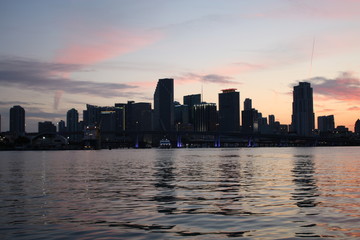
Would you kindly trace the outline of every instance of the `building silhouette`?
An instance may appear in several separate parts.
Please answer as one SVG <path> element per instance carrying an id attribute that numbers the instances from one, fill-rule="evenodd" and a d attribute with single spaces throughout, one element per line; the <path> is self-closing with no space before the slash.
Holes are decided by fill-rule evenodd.
<path id="1" fill-rule="evenodd" d="M 18 105 L 14 106 L 10 109 L 10 133 L 16 135 L 16 136 L 21 135 L 21 136 L 25 135 L 25 109 Z"/>
<path id="2" fill-rule="evenodd" d="M 335 128 L 334 115 L 330 115 L 328 116 L 319 116 L 318 119 L 318 130 L 320 131 L 320 135 L 322 133 L 328 133 L 332 132 Z"/>
<path id="3" fill-rule="evenodd" d="M 258 117 L 258 112 L 256 109 L 252 108 L 252 100 L 248 98 L 246 98 L 244 102 L 244 110 L 243 110 L 241 115 L 242 123 L 242 132 L 245 133 L 253 133 L 254 131 L 254 124 Z"/>
<path id="4" fill-rule="evenodd" d="M 237 90 L 235 89 L 226 89 L 221 91 L 223 92 L 219 94 L 219 123 L 220 131 L 238 131 L 240 126 L 240 108 L 239 104 L 240 98 L 240 93 L 235 91 Z"/>
<path id="5" fill-rule="evenodd" d="M 153 120 L 154 130 L 159 131 L 170 131 L 174 129 L 174 104 L 173 106 L 174 98 L 174 80 L 170 78 L 163 79 L 159 79 L 154 93 L 154 115 Z"/>
<path id="6" fill-rule="evenodd" d="M 77 141 L 80 140 L 79 134 L 76 133 L 79 131 L 79 120 L 78 111 L 75 109 L 73 108 L 69 110 L 68 109 L 66 123 L 67 127 L 67 131 L 69 134 L 69 140 L 73 141 Z"/>
<path id="7" fill-rule="evenodd" d="M 360 119 L 358 119 L 355 123 L 354 131 L 356 134 L 360 134 Z"/>
<path id="8" fill-rule="evenodd" d="M 125 109 L 125 130 L 140 131 L 148 131 L 152 130 L 152 116 L 151 103 L 142 102 L 136 103 L 133 101 L 128 101 L 127 104 L 120 103 L 116 103 L 114 107 L 121 107 Z"/>
<path id="9" fill-rule="evenodd" d="M 217 129 L 217 115 L 216 104 L 212 103 L 203 103 L 199 104 L 195 104 L 193 107 L 194 117 L 194 128 L 195 132 L 199 132 L 216 131 Z"/>
<path id="10" fill-rule="evenodd" d="M 45 121 L 43 122 L 39 122 L 38 125 L 38 133 L 56 133 L 56 126 L 50 121 Z"/>
<path id="11" fill-rule="evenodd" d="M 194 124 L 194 113 L 193 109 L 194 105 L 202 103 L 201 102 L 201 94 L 191 94 L 193 95 L 189 95 L 183 96 L 183 104 L 188 106 L 188 110 L 189 122 L 190 124 Z"/>
<path id="12" fill-rule="evenodd" d="M 61 135 L 65 133 L 66 131 L 66 126 L 65 121 L 61 120 L 58 122 L 58 133 Z"/>
<path id="13" fill-rule="evenodd" d="M 311 87 L 310 83 L 306 82 L 300 82 L 298 86 L 294 86 L 293 92 L 292 117 L 291 131 L 295 133 L 300 136 L 311 136 L 314 129 L 314 122 L 313 99 L 313 90 Z"/>

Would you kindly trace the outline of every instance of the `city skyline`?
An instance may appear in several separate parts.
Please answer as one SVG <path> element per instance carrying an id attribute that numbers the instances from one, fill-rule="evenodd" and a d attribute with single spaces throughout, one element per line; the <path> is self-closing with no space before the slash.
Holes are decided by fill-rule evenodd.
<path id="1" fill-rule="evenodd" d="M 344 125 L 353 131 L 355 121 L 359 118 L 360 88 L 360 45 L 360 2 L 331 0 L 303 1 L 219 1 L 135 1 L 50 1 L 36 0 L 29 2 L 1 0 L 0 5 L 0 58 L 0 110 L 2 131 L 9 131 L 9 109 L 15 105 L 21 105 L 26 111 L 26 132 L 37 131 L 38 122 L 47 121 L 58 122 L 65 119 L 66 113 L 71 108 L 77 109 L 81 119 L 86 103 L 108 107 L 116 103 L 131 100 L 138 102 L 151 102 L 158 78 L 174 78 L 174 100 L 181 102 L 183 96 L 202 93 L 202 101 L 219 104 L 217 98 L 220 91 L 227 88 L 237 88 L 241 95 L 239 111 L 243 111 L 242 102 L 247 98 L 252 99 L 252 105 L 266 116 L 272 114 L 282 123 L 291 125 L 292 99 L 292 89 L 299 81 L 307 81 L 313 86 L 315 120 L 318 116 L 335 115 L 335 125 Z"/>

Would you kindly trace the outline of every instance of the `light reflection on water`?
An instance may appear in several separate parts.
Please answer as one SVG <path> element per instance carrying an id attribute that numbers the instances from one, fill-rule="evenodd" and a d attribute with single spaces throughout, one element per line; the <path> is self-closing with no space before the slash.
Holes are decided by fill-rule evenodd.
<path id="1" fill-rule="evenodd" d="M 129 150 L 20 152 L 0 152 L 0 231 L 3 238 L 15 239 L 86 238 L 155 239 L 220 239 L 229 238 L 256 239 L 317 238 L 353 238 L 360 237 L 360 163 L 358 159 L 360 148 L 252 148 L 250 149 L 176 149 L 172 150 L 154 149 Z"/>

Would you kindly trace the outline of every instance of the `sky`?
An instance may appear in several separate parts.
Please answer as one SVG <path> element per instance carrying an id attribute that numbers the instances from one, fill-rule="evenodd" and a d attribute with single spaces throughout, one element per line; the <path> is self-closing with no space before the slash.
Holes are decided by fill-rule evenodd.
<path id="1" fill-rule="evenodd" d="M 179 1 L 169 0 L 0 0 L 0 99 L 1 131 L 9 130 L 9 109 L 15 105 L 20 105 L 26 110 L 26 132 L 37 132 L 38 122 L 66 120 L 66 112 L 72 108 L 77 109 L 82 120 L 82 112 L 88 104 L 108 106 L 129 101 L 153 103 L 153 96 L 157 81 L 161 78 L 174 78 L 174 99 L 182 104 L 184 95 L 203 93 L 203 102 L 218 103 L 218 93 L 227 88 L 236 88 L 240 93 L 241 111 L 245 98 L 251 98 L 254 107 L 265 116 L 272 114 L 283 124 L 291 124 L 293 86 L 302 81 L 310 82 L 314 90 L 314 116 L 335 115 L 335 125 L 344 125 L 353 131 L 355 122 L 360 116 L 360 1 L 352 0 L 186 0 Z"/>

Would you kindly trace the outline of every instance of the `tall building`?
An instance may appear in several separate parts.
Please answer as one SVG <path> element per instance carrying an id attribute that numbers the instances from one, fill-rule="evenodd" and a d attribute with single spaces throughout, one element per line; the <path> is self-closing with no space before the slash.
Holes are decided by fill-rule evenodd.
<path id="1" fill-rule="evenodd" d="M 173 106 L 174 99 L 174 80 L 169 78 L 164 79 L 159 79 L 154 94 L 154 130 L 163 131 L 169 131 L 173 130 L 174 126 L 174 104 Z"/>
<path id="2" fill-rule="evenodd" d="M 193 124 L 194 122 L 194 114 L 193 109 L 194 105 L 202 103 L 201 102 L 201 94 L 193 94 L 191 95 L 187 95 L 183 97 L 183 104 L 188 106 L 188 109 L 189 123 Z"/>
<path id="3" fill-rule="evenodd" d="M 25 135 L 25 109 L 18 105 L 17 106 L 13 106 L 10 110 L 10 132 L 15 135 Z"/>
<path id="4" fill-rule="evenodd" d="M 354 132 L 358 134 L 360 134 L 360 119 L 358 119 L 355 123 L 355 125 Z"/>
<path id="5" fill-rule="evenodd" d="M 320 132 L 321 133 L 328 133 L 334 130 L 335 128 L 334 115 L 331 115 L 327 116 L 319 116 L 318 119 L 318 129 Z"/>
<path id="6" fill-rule="evenodd" d="M 174 112 L 175 124 L 188 124 L 189 122 L 189 109 L 188 105 L 175 105 Z"/>
<path id="7" fill-rule="evenodd" d="M 293 132 L 300 136 L 310 136 L 314 128 L 314 122 L 313 99 L 313 90 L 311 87 L 310 83 L 306 82 L 300 82 L 299 85 L 294 87 L 293 92 L 293 102 L 292 107 L 293 111 L 292 116 L 292 122 L 291 126 Z"/>
<path id="8" fill-rule="evenodd" d="M 219 93 L 219 118 L 220 130 L 223 131 L 238 131 L 240 126 L 240 108 L 239 104 L 240 98 L 240 93 L 235 91 L 237 89 L 226 89 L 221 93 Z"/>
<path id="9" fill-rule="evenodd" d="M 212 103 L 200 103 L 202 104 L 197 104 L 193 106 L 194 110 L 194 131 L 199 132 L 216 131 L 217 119 L 217 115 L 216 104 Z"/>
<path id="10" fill-rule="evenodd" d="M 252 108 L 252 100 L 248 98 L 247 97 L 244 101 L 244 110 L 251 110 Z"/>
<path id="11" fill-rule="evenodd" d="M 58 133 L 60 134 L 64 134 L 66 131 L 65 121 L 61 120 L 58 122 Z"/>
<path id="12" fill-rule="evenodd" d="M 243 110 L 241 115 L 242 123 L 242 132 L 245 133 L 253 133 L 254 131 L 254 127 L 255 123 L 257 123 L 258 113 L 258 112 L 256 109 L 252 108 L 252 100 L 248 98 L 246 98 L 244 102 L 244 110 Z M 257 128 L 257 124 L 256 125 Z"/>
<path id="13" fill-rule="evenodd" d="M 84 112 L 83 116 L 84 122 L 85 127 L 100 127 L 103 132 L 117 132 L 125 130 L 125 108 L 126 104 L 120 104 L 116 103 L 114 107 L 112 106 L 98 106 L 86 104 L 87 108 Z M 107 123 L 111 123 L 108 127 Z"/>
<path id="14" fill-rule="evenodd" d="M 152 118 L 151 103 L 142 102 L 136 103 L 133 101 L 128 101 L 127 104 L 118 103 L 114 106 L 125 108 L 125 125 L 126 125 L 125 129 L 127 130 L 148 131 L 152 130 Z"/>
<path id="15" fill-rule="evenodd" d="M 66 126 L 67 124 L 67 131 L 69 134 L 69 139 L 72 141 L 76 141 L 80 140 L 79 138 L 80 135 L 76 133 L 80 130 L 78 129 L 79 123 L 78 111 L 76 109 L 72 108 L 67 113 Z"/>
<path id="16" fill-rule="evenodd" d="M 1 113 L 0 116 L 0 134 L 2 132 L 1 129 Z"/>

